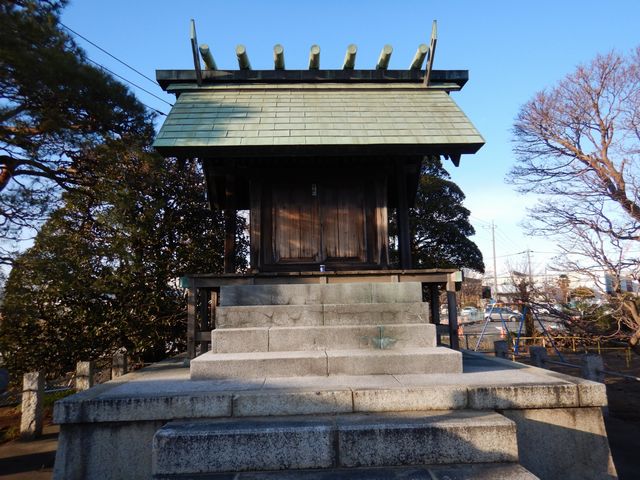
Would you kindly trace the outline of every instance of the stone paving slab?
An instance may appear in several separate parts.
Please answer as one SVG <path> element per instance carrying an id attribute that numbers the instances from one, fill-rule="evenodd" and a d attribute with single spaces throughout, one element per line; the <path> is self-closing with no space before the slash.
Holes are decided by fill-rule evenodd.
<path id="1" fill-rule="evenodd" d="M 510 408 L 514 409 L 601 406 L 606 406 L 606 390 L 603 384 L 502 360 L 465 353 L 463 365 L 466 373 L 419 375 L 350 375 L 294 377 L 265 377 L 246 379 L 190 380 L 188 363 L 182 358 L 168 360 L 66 398 L 56 403 L 53 417 L 57 423 L 108 422 L 128 421 L 132 419 L 163 420 L 174 418 L 196 418 L 248 414 L 251 404 L 262 395 L 275 395 L 265 405 L 263 414 L 285 414 L 288 402 L 292 413 L 300 414 L 319 410 L 341 412 L 352 402 L 352 411 L 370 411 L 481 408 Z"/>

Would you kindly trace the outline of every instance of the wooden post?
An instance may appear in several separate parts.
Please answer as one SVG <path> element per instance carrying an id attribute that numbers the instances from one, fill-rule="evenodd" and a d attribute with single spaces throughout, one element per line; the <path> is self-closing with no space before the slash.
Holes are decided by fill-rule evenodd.
<path id="1" fill-rule="evenodd" d="M 428 51 L 428 46 L 425 44 L 420 44 L 415 54 L 409 67 L 409 70 L 420 70 Z"/>
<path id="2" fill-rule="evenodd" d="M 217 70 L 216 64 L 209 47 L 206 43 L 199 46 L 199 50 L 203 60 L 208 70 Z"/>
<path id="3" fill-rule="evenodd" d="M 382 70 L 386 70 L 388 66 L 391 56 L 393 49 L 391 45 L 385 45 L 382 50 L 379 56 L 378 63 L 377 61 L 376 69 Z"/>
<path id="4" fill-rule="evenodd" d="M 396 163 L 397 206 L 396 211 L 398 230 L 398 244 L 401 269 L 411 269 L 410 235 L 409 228 L 407 193 L 404 163 L 399 160 Z"/>
<path id="5" fill-rule="evenodd" d="M 218 300 L 218 291 L 217 291 L 213 289 L 210 292 L 210 300 L 211 304 L 210 317 L 210 329 L 213 329 L 212 330 L 216 328 L 216 311 Z"/>
<path id="6" fill-rule="evenodd" d="M 23 440 L 30 440 L 42 435 L 43 421 L 43 405 L 44 383 L 44 375 L 39 372 L 30 372 L 23 375 L 23 389 L 22 393 L 20 435 Z"/>
<path id="7" fill-rule="evenodd" d="M 274 70 L 285 70 L 284 50 L 283 45 L 277 44 L 273 47 L 274 57 Z"/>
<path id="8" fill-rule="evenodd" d="M 457 307 L 455 291 L 451 291 L 447 290 L 447 295 L 448 313 L 449 327 L 450 345 L 452 349 L 456 350 L 460 350 L 459 344 L 458 333 L 457 335 L 458 328 L 457 311 Z"/>
<path id="9" fill-rule="evenodd" d="M 194 64 L 194 69 L 196 73 L 197 84 L 200 85 L 202 84 L 202 70 L 200 60 L 197 38 L 196 32 L 195 21 L 191 18 L 190 25 L 190 39 L 191 45 Z"/>
<path id="10" fill-rule="evenodd" d="M 239 70 L 251 70 L 251 66 L 246 50 L 245 46 L 240 44 L 236 46 L 236 55 L 238 60 Z"/>
<path id="11" fill-rule="evenodd" d="M 436 339 L 437 345 L 441 345 L 441 336 L 438 330 L 437 326 L 440 325 L 440 295 L 439 288 L 437 284 L 429 284 L 430 300 L 430 309 L 431 323 L 436 325 Z"/>
<path id="12" fill-rule="evenodd" d="M 428 56 L 426 70 L 424 80 L 424 85 L 425 87 L 429 85 L 431 73 L 432 71 L 437 41 L 437 23 L 435 19 L 432 24 L 432 29 Z"/>
<path id="13" fill-rule="evenodd" d="M 354 44 L 350 44 L 347 48 L 343 64 L 343 70 L 353 70 L 355 66 L 356 57 L 357 51 L 357 46 Z"/>
<path id="14" fill-rule="evenodd" d="M 196 320 L 196 294 L 195 281 L 193 278 L 189 278 L 187 309 L 187 355 L 189 359 L 195 358 L 195 342 Z"/>
<path id="15" fill-rule="evenodd" d="M 311 70 L 318 70 L 320 66 L 320 47 L 315 44 L 311 46 L 309 58 L 309 62 L 308 69 Z"/>
<path id="16" fill-rule="evenodd" d="M 197 327 L 197 332 L 210 331 L 209 310 L 210 290 L 203 288 L 199 290 L 198 301 L 198 306 L 200 321 L 198 329 Z M 200 351 L 201 354 L 206 352 L 210 344 L 210 341 L 203 340 L 199 337 Z"/>
<path id="17" fill-rule="evenodd" d="M 225 228 L 224 257 L 224 273 L 235 273 L 235 238 L 237 226 L 235 204 L 235 177 L 232 175 L 226 175 L 224 220 Z"/>

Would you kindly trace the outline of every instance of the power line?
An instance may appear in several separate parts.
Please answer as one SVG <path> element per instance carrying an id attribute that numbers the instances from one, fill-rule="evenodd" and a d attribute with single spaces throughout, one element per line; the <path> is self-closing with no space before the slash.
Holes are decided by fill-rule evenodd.
<path id="1" fill-rule="evenodd" d="M 104 66 L 94 61 L 89 58 L 86 59 L 92 63 L 113 75 L 128 83 L 161 101 L 172 107 L 174 105 L 161 98 L 149 91 L 131 81 L 116 73 Z M 167 114 L 147 105 L 144 105 L 162 115 L 167 116 Z"/>
<path id="2" fill-rule="evenodd" d="M 101 51 L 120 63 L 125 66 L 154 84 L 159 86 L 159 84 L 156 80 L 152 79 L 146 75 L 122 60 L 121 60 L 106 50 L 79 33 L 67 26 L 61 22 L 58 23 L 67 30 L 77 36 L 81 38 Z"/>

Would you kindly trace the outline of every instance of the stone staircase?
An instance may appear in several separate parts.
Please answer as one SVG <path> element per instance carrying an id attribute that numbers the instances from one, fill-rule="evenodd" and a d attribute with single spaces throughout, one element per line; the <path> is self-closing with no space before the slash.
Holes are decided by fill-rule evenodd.
<path id="1" fill-rule="evenodd" d="M 461 353 L 437 346 L 435 326 L 428 323 L 428 311 L 418 283 L 360 283 L 353 284 L 240 286 L 221 288 L 221 304 L 216 313 L 216 327 L 212 334 L 212 350 L 192 360 L 190 364 L 190 380 L 250 382 L 267 377 L 289 377 L 295 383 L 307 378 L 310 386 L 262 392 L 253 416 L 171 421 L 158 430 L 153 438 L 152 461 L 154 478 L 252 478 L 359 478 L 466 479 L 537 478 L 518 465 L 518 451 L 515 423 L 494 411 L 462 410 L 437 410 L 395 411 L 393 396 L 387 399 L 384 412 L 355 413 L 339 403 L 326 402 L 322 392 L 323 378 L 387 375 L 461 374 L 462 369 Z M 314 415 L 301 414 L 299 401 L 312 405 L 314 394 L 317 399 Z M 277 408 L 260 408 L 277 403 Z"/>
<path id="2" fill-rule="evenodd" d="M 226 287 L 221 288 L 221 306 L 216 313 L 216 328 L 212 333 L 212 350 L 191 361 L 191 379 L 196 380 L 230 378 L 242 378 L 302 376 L 459 373 L 463 370 L 461 353 L 436 346 L 436 327 L 428 323 L 428 308 L 422 301 L 420 283 L 358 283 L 352 284 L 277 285 Z"/>

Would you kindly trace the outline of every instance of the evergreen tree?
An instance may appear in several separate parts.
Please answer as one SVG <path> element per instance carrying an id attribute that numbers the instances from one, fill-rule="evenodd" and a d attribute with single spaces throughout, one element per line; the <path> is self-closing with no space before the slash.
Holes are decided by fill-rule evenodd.
<path id="1" fill-rule="evenodd" d="M 459 187 L 453 182 L 438 158 L 423 161 L 418 187 L 415 207 L 410 209 L 409 216 L 413 268 L 468 268 L 484 273 L 484 266 L 482 254 L 477 246 L 469 237 L 476 233 L 469 221 L 470 212 L 463 205 L 465 196 Z"/>
<path id="2" fill-rule="evenodd" d="M 67 1 L 1 0 L 0 5 L 0 263 L 11 263 L 13 243 L 22 239 L 26 229 L 30 235 L 58 205 L 61 192 L 95 182 L 93 160 L 88 153 L 96 146 L 125 135 L 140 134 L 150 127 L 146 110 L 124 86 L 88 62 L 81 50 L 59 26 L 59 13 Z"/>
<path id="3" fill-rule="evenodd" d="M 204 176 L 196 163 L 163 158 L 146 150 L 150 137 L 127 137 L 101 145 L 94 150 L 96 182 L 90 192 L 75 191 L 65 194 L 63 207 L 54 212 L 38 234 L 34 246 L 18 258 L 8 279 L 0 333 L 0 350 L 7 365 L 15 374 L 30 369 L 41 369 L 54 376 L 73 368 L 75 361 L 109 356 L 123 346 L 132 357 L 147 360 L 157 360 L 184 349 L 186 314 L 184 291 L 176 285 L 178 277 L 186 273 L 222 272 L 223 219 L 221 215 L 210 211 L 205 199 Z M 246 241 L 242 235 L 244 224 L 240 218 L 238 232 L 240 249 L 237 263 L 246 266 Z"/>

